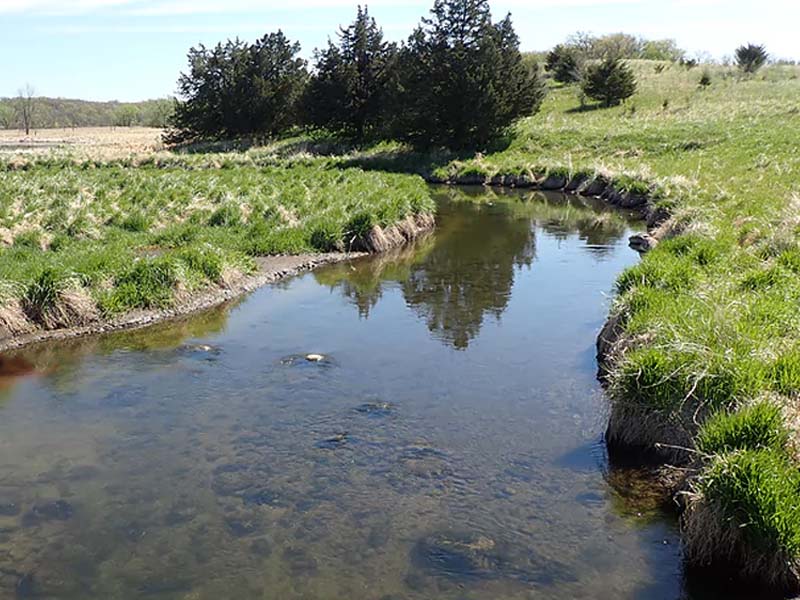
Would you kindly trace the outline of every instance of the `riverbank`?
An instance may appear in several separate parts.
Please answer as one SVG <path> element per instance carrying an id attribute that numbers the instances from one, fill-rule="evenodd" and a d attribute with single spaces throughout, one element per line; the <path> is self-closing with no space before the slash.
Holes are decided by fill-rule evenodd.
<path id="1" fill-rule="evenodd" d="M 0 340 L 0 352 L 16 349 L 26 346 L 47 341 L 61 340 L 122 330 L 145 327 L 211 308 L 226 303 L 263 286 L 323 265 L 339 262 L 366 255 L 365 251 L 352 253 L 302 254 L 298 255 L 265 257 L 256 259 L 257 269 L 255 273 L 242 277 L 227 287 L 214 287 L 178 300 L 168 309 L 137 310 L 115 318 L 105 319 L 100 318 L 85 325 L 52 330 L 36 330 Z"/>
<path id="2" fill-rule="evenodd" d="M 134 326 L 203 308 L 230 298 L 274 278 L 282 254 L 295 256 L 284 270 L 293 271 L 308 263 L 344 258 L 354 252 L 381 252 L 400 245 L 433 228 L 433 203 L 424 180 L 415 176 L 369 173 L 356 169 L 333 171 L 312 167 L 279 168 L 214 164 L 208 167 L 134 165 L 114 160 L 85 163 L 73 157 L 9 157 L 0 168 L 0 348 L 58 336 Z"/>

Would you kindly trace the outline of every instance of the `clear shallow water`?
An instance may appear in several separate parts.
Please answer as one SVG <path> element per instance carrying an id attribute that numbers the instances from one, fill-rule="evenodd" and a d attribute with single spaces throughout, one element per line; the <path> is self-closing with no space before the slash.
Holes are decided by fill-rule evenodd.
<path id="1" fill-rule="evenodd" d="M 595 376 L 594 339 L 607 312 L 607 296 L 619 271 L 639 259 L 627 246 L 629 224 L 619 215 L 564 197 L 440 190 L 438 232 L 396 253 L 332 266 L 261 290 L 235 305 L 155 328 L 40 347 L 3 358 L 0 379 L 0 597 L 218 599 L 376 599 L 684 598 L 678 539 L 673 519 L 661 513 L 632 471 L 610 467 L 601 440 L 605 407 Z M 326 360 L 314 364 L 303 359 L 307 352 L 324 353 Z"/>

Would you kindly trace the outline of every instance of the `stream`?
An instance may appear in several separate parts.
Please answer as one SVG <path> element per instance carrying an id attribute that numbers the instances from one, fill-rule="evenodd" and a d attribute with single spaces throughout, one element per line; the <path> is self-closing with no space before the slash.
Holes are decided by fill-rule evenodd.
<path id="1" fill-rule="evenodd" d="M 594 340 L 608 312 L 615 276 L 639 258 L 626 244 L 629 234 L 642 226 L 629 216 L 583 199 L 537 193 L 434 188 L 439 207 L 436 232 L 396 252 L 333 265 L 261 289 L 236 303 L 152 328 L 32 347 L 0 358 L 0 594 L 3 598 L 304 599 L 695 599 L 682 573 L 676 518 L 662 507 L 636 469 L 610 465 L 602 438 L 607 408 L 595 375 Z"/>

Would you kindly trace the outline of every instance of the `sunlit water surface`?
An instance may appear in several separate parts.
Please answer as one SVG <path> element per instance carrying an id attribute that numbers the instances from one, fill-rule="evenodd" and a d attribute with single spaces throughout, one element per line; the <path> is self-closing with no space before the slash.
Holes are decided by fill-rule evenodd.
<path id="1" fill-rule="evenodd" d="M 260 290 L 237 304 L 157 328 L 38 347 L 4 359 L 0 386 L 0 593 L 1 597 L 217 599 L 603 599 L 684 597 L 675 520 L 662 514 L 632 472 L 609 467 L 601 437 L 606 407 L 595 379 L 594 340 L 605 316 L 615 275 L 639 258 L 626 246 L 631 224 L 623 215 L 559 196 L 439 190 L 438 232 L 397 253 L 336 265 Z M 320 363 L 304 359 L 309 351 L 326 356 Z"/>

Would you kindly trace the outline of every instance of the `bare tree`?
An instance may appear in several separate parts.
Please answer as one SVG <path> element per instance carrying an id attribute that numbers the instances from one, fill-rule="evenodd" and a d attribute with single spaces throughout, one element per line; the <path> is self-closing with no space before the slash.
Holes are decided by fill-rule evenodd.
<path id="1" fill-rule="evenodd" d="M 26 136 L 30 134 L 30 130 L 33 129 L 36 104 L 35 101 L 35 89 L 31 84 L 26 84 L 25 87 L 20 89 L 16 101 L 16 107 L 18 119 L 25 131 Z"/>

